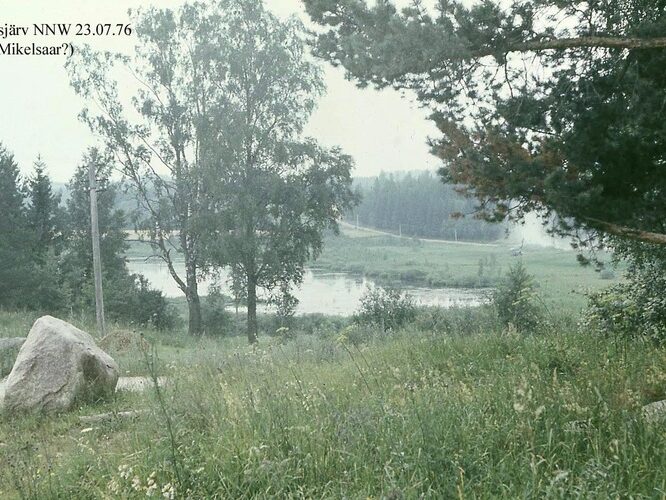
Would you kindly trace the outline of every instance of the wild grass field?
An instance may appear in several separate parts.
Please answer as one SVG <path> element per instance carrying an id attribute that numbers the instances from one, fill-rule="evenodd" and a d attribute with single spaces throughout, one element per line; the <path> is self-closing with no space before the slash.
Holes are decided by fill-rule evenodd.
<path id="1" fill-rule="evenodd" d="M 351 319 L 321 315 L 297 318 L 292 329 L 277 336 L 271 316 L 261 317 L 263 335 L 258 346 L 248 347 L 239 320 L 232 335 L 193 338 L 180 331 L 159 332 L 116 323 L 100 344 L 119 363 L 121 376 L 166 377 L 167 385 L 141 393 L 117 392 L 113 400 L 82 404 L 73 412 L 58 415 L 2 416 L 0 423 L 0 498 L 374 498 L 660 498 L 666 494 L 666 434 L 662 424 L 651 424 L 642 419 L 641 406 L 666 398 L 666 350 L 642 341 L 621 341 L 582 330 L 576 322 L 587 291 L 611 284 L 592 269 L 578 267 L 573 252 L 526 247 L 520 257 L 511 256 L 510 245 L 449 244 L 388 237 L 346 228 L 338 239 L 329 237 L 318 267 L 367 275 L 384 284 L 444 286 L 491 286 L 519 259 L 539 283 L 539 294 L 549 313 L 548 328 L 540 335 L 525 335 L 501 326 L 492 307 L 444 310 L 423 307 L 409 324 L 388 334 L 375 327 L 355 324 Z M 0 337 L 25 336 L 38 314 L 0 312 Z M 89 332 L 96 330 L 90 317 L 62 318 Z M 129 253 L 143 256 L 146 249 L 134 242 Z M 105 420 L 90 422 L 87 416 L 111 413 Z"/>
<path id="2" fill-rule="evenodd" d="M 103 344 L 120 365 L 122 375 L 166 376 L 168 386 L 143 393 L 118 393 L 113 401 L 83 405 L 69 414 L 20 417 L 5 415 L 0 426 L 0 497 L 5 498 L 322 498 L 662 498 L 666 493 L 666 436 L 663 425 L 647 424 L 641 417 L 641 405 L 666 397 L 666 350 L 642 342 L 620 343 L 578 331 L 571 320 L 560 320 L 549 333 L 537 336 L 501 331 L 488 307 L 471 310 L 424 310 L 405 328 L 387 335 L 360 326 L 321 326 L 308 332 L 293 330 L 293 338 L 264 337 L 256 348 L 247 346 L 243 337 L 194 339 L 179 333 L 135 332 L 114 325 L 111 339 Z M 25 335 L 34 318 L 24 314 L 1 313 L 0 336 Z M 136 416 L 93 423 L 81 421 L 80 416 L 138 410 Z M 79 318 L 67 318 L 81 327 L 92 329 Z"/>

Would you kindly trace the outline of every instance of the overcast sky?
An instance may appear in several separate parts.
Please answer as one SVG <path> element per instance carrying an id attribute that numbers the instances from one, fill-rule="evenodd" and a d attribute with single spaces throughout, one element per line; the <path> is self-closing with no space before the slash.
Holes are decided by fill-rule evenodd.
<path id="1" fill-rule="evenodd" d="M 43 56 L 9 56 L 0 54 L 0 142 L 14 154 L 23 172 L 29 172 L 37 155 L 41 154 L 53 179 L 60 182 L 68 181 L 87 146 L 95 143 L 91 133 L 77 118 L 83 103 L 70 88 L 64 68 L 65 57 Z M 434 125 L 427 120 L 427 112 L 390 90 L 357 89 L 354 84 L 345 80 L 342 72 L 323 63 L 328 90 L 306 128 L 306 134 L 315 137 L 326 146 L 339 145 L 356 160 L 355 176 L 377 175 L 380 171 L 419 170 L 437 167 L 437 160 L 429 154 L 426 140 L 429 135 L 437 135 Z M 16 24 L 30 26 L 34 23 L 128 23 L 127 9 L 153 4 L 166 7 L 177 7 L 183 0 L 30 0 L 1 0 L 0 24 Z M 0 42 L 45 43 L 77 41 L 81 39 L 97 48 L 108 50 L 129 51 L 135 44 L 133 37 L 67 37 L 62 39 L 27 36 L 1 40 Z M 280 16 L 295 14 L 306 17 L 300 0 L 264 0 L 267 7 Z"/>

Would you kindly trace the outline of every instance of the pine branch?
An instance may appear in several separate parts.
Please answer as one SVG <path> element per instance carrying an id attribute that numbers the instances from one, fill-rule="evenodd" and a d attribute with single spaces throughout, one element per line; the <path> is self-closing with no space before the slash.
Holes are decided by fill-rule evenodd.
<path id="1" fill-rule="evenodd" d="M 591 226 L 612 235 L 643 242 L 661 245 L 666 245 L 666 234 L 652 232 L 628 227 L 593 218 L 586 217 L 585 220 Z"/>
<path id="2" fill-rule="evenodd" d="M 468 55 L 461 54 L 460 59 L 473 59 L 491 55 L 503 54 L 511 52 L 537 52 L 545 50 L 564 50 L 580 48 L 611 48 L 640 50 L 660 48 L 666 48 L 666 37 L 646 38 L 622 38 L 608 37 L 591 36 L 587 37 L 568 38 L 545 40 L 537 40 L 514 44 L 511 44 L 505 47 L 490 47 L 470 52 Z"/>

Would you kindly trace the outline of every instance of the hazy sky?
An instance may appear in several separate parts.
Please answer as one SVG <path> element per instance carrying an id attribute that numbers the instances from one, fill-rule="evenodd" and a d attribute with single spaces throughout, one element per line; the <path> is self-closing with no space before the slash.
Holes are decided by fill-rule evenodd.
<path id="1" fill-rule="evenodd" d="M 91 133 L 77 118 L 83 103 L 70 88 L 64 68 L 65 57 L 51 56 L 12 56 L 0 54 L 0 142 L 14 154 L 23 172 L 29 172 L 37 154 L 41 154 L 53 179 L 60 182 L 68 180 L 87 146 L 95 143 Z M 315 137 L 326 146 L 339 145 L 356 160 L 355 176 L 377 175 L 380 171 L 409 170 L 437 167 L 437 160 L 429 154 L 426 140 L 429 135 L 436 135 L 435 126 L 426 119 L 428 113 L 393 91 L 360 90 L 344 79 L 343 73 L 322 62 L 328 90 L 306 128 L 306 134 Z M 0 24 L 16 24 L 30 26 L 34 23 L 128 23 L 127 9 L 151 4 L 167 7 L 179 6 L 183 0 L 113 0 L 1 0 Z M 84 41 L 99 49 L 127 51 L 135 45 L 134 37 L 67 37 L 63 39 L 27 36 L 1 40 L 0 42 L 43 43 Z M 301 0 L 265 0 L 265 4 L 279 16 L 298 15 L 305 16 Z"/>

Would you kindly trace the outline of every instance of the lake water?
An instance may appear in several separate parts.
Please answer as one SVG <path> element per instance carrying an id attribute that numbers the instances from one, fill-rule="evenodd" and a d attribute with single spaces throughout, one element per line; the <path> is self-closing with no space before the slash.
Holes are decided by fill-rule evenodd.
<path id="1" fill-rule="evenodd" d="M 293 294 L 299 299 L 298 314 L 322 313 L 332 315 L 351 315 L 358 309 L 360 299 L 367 289 L 375 286 L 373 281 L 365 278 L 344 273 L 334 273 L 313 269 L 307 269 L 301 288 Z M 415 287 L 404 287 L 418 304 L 430 306 L 451 307 L 471 307 L 479 305 L 487 300 L 488 290 L 451 288 L 441 288 L 435 289 Z M 150 282 L 152 286 L 161 290 L 169 297 L 184 296 L 170 275 L 166 265 L 159 261 L 145 261 L 141 259 L 127 261 L 130 272 L 143 274 Z M 200 293 L 204 295 L 213 281 L 205 280 L 200 285 Z M 226 295 L 232 295 L 222 275 L 222 292 Z M 182 263 L 176 263 L 176 270 L 184 276 L 184 267 Z"/>

